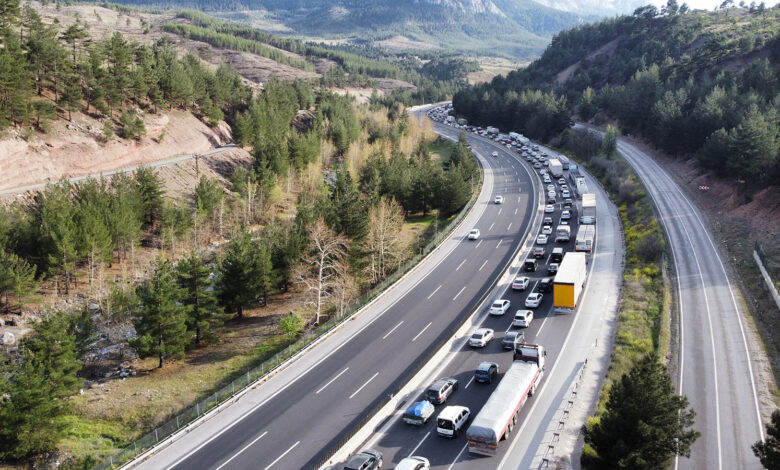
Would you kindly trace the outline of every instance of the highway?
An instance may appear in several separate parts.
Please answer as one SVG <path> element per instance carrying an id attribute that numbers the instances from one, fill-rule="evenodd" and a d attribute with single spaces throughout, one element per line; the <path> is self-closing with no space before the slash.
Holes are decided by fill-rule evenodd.
<path id="1" fill-rule="evenodd" d="M 536 395 L 521 409 L 519 423 L 509 440 L 500 444 L 498 455 L 491 457 L 468 454 L 465 433 L 454 440 L 437 436 L 435 418 L 419 428 L 401 422 L 403 409 L 399 409 L 387 425 L 373 434 L 362 447 L 378 449 L 383 452 L 385 461 L 390 467 L 411 454 L 428 458 L 432 468 L 484 469 L 528 467 L 541 461 L 536 451 L 542 444 L 549 424 L 576 372 L 586 359 L 597 333 L 603 328 L 605 319 L 616 310 L 622 259 L 622 246 L 619 227 L 614 209 L 610 208 L 605 194 L 590 180 L 599 197 L 598 209 L 602 215 L 599 219 L 596 249 L 589 257 L 589 280 L 586 287 L 590 292 L 582 296 L 583 305 L 576 314 L 556 314 L 552 309 L 552 293 L 545 294 L 542 305 L 535 310 L 535 317 L 530 327 L 524 329 L 526 341 L 544 345 L 548 352 L 546 368 L 548 374 Z M 571 219 L 572 237 L 570 243 L 556 243 L 552 240 L 545 246 L 548 255 L 541 260 L 537 273 L 513 272 L 511 277 L 523 275 L 533 279 L 527 291 L 511 291 L 509 284 L 499 285 L 481 308 L 486 309 L 494 299 L 501 298 L 511 300 L 511 309 L 502 316 L 487 316 L 480 326 L 494 329 L 496 336 L 485 348 L 475 349 L 465 345 L 450 356 L 439 369 L 408 403 L 421 399 L 424 387 L 440 376 L 458 378 L 459 388 L 444 405 L 438 406 L 434 416 L 446 405 L 467 406 L 475 417 L 498 383 L 476 384 L 472 379 L 476 366 L 483 361 L 496 362 L 503 373 L 512 363 L 512 351 L 503 349 L 500 343 L 505 331 L 521 329 L 510 326 L 516 309 L 525 309 L 523 302 L 528 294 L 535 291 L 540 278 L 552 276 L 546 272 L 551 249 L 558 246 L 573 252 L 578 216 L 576 209 Z M 435 122 L 434 131 L 453 138 L 459 131 Z M 491 145 L 497 149 L 500 145 L 470 134 L 468 140 L 473 145 Z M 558 223 L 562 206 L 558 203 L 553 214 L 543 214 L 552 218 L 554 228 Z M 573 340 L 571 333 L 575 326 L 580 333 Z M 519 258 L 524 259 L 528 253 L 524 251 Z M 560 196 L 560 186 L 556 183 L 556 188 Z"/>
<path id="2" fill-rule="evenodd" d="M 679 458 L 675 468 L 708 470 L 753 469 L 763 468 L 749 447 L 763 437 L 754 367 L 745 334 L 745 313 L 736 299 L 736 288 L 730 281 L 718 250 L 699 211 L 665 170 L 649 156 L 624 140 L 619 140 L 618 152 L 634 167 L 655 203 L 660 221 L 665 229 L 673 256 L 679 312 L 679 392 L 687 396 L 696 414 L 694 428 L 703 434 L 693 446 L 691 459 Z"/>
<path id="3" fill-rule="evenodd" d="M 388 394 L 393 393 L 421 360 L 431 353 L 473 310 L 481 297 L 504 270 L 527 232 L 538 207 L 538 184 L 524 165 L 510 155 L 506 149 L 499 149 L 500 158 L 489 157 L 495 144 L 479 143 L 473 146 L 484 168 L 484 184 L 476 205 L 452 236 L 414 270 L 369 307 L 272 377 L 205 421 L 189 428 L 135 465 L 147 469 L 231 469 L 310 468 Z M 482 234 L 479 240 L 467 240 L 466 235 L 472 227 L 480 228 Z M 504 195 L 504 204 L 492 204 L 493 197 L 498 194 Z"/>

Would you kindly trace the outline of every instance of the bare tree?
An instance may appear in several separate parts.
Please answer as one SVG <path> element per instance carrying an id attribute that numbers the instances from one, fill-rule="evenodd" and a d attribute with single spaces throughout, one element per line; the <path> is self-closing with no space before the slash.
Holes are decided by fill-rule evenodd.
<path id="1" fill-rule="evenodd" d="M 342 316 L 346 313 L 348 304 L 350 303 L 358 291 L 358 287 L 350 272 L 348 263 L 341 259 L 335 266 L 336 272 L 338 273 L 334 288 L 334 298 L 337 309 L 338 318 Z"/>
<path id="2" fill-rule="evenodd" d="M 364 248 L 370 253 L 371 261 L 366 269 L 374 284 L 385 278 L 388 266 L 394 261 L 400 263 L 404 249 L 401 237 L 401 231 L 403 224 L 403 208 L 393 199 L 382 197 L 377 205 L 371 208 L 369 212 L 369 230 L 364 242 Z"/>
<path id="3" fill-rule="evenodd" d="M 319 324 L 322 315 L 323 306 L 327 306 L 336 292 L 343 272 L 342 266 L 346 253 L 347 239 L 331 230 L 321 218 L 311 226 L 309 233 L 309 246 L 302 258 L 301 263 L 294 269 L 294 278 L 305 287 L 306 305 L 313 307 L 316 315 L 314 324 Z"/>

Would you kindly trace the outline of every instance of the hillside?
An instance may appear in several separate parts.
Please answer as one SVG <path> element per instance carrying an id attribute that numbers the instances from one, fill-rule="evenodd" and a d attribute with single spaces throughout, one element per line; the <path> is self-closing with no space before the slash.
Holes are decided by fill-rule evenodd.
<path id="1" fill-rule="evenodd" d="M 202 0 L 122 0 L 124 4 L 174 8 L 192 8 L 280 34 L 288 34 L 312 40 L 341 38 L 352 44 L 367 44 L 380 46 L 389 38 L 402 38 L 408 50 L 447 50 L 487 56 L 502 56 L 525 60 L 539 55 L 554 32 L 576 25 L 593 16 L 561 11 L 530 0 L 380 0 L 369 2 L 357 0 L 249 0 L 237 2 L 218 2 Z"/>

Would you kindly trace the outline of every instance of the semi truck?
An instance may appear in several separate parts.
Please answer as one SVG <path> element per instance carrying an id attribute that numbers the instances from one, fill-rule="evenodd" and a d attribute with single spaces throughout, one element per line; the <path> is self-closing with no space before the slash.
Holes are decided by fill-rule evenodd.
<path id="1" fill-rule="evenodd" d="M 594 193 L 586 193 L 582 195 L 582 209 L 580 217 L 580 224 L 596 224 L 596 198 Z"/>
<path id="2" fill-rule="evenodd" d="M 595 225 L 581 225 L 578 231 L 575 241 L 575 251 L 580 251 L 591 252 L 593 247 L 595 236 Z"/>
<path id="3" fill-rule="evenodd" d="M 563 173 L 563 168 L 561 163 L 559 159 L 553 158 L 548 159 L 548 168 L 550 173 L 553 177 L 558 178 L 562 177 Z"/>
<path id="4" fill-rule="evenodd" d="M 496 454 L 499 441 L 506 440 L 517 422 L 519 411 L 530 396 L 533 396 L 544 374 L 544 365 L 546 353 L 542 345 L 520 343 L 515 346 L 513 362 L 488 400 L 474 419 L 468 429 L 466 433 L 470 453 L 492 456 Z"/>
<path id="5" fill-rule="evenodd" d="M 563 170 L 569 170 L 570 166 L 570 162 L 568 158 L 566 156 L 560 155 L 556 158 L 561 162 Z"/>
<path id="6" fill-rule="evenodd" d="M 555 239 L 556 242 L 566 242 L 570 241 L 571 235 L 571 227 L 568 225 L 560 225 L 556 226 Z"/>
<path id="7" fill-rule="evenodd" d="M 589 192 L 588 187 L 585 181 L 585 178 L 580 176 L 581 177 L 577 177 L 575 182 L 575 186 L 577 197 L 582 197 L 582 195 L 587 193 Z"/>
<path id="8" fill-rule="evenodd" d="M 489 125 L 486 129 L 487 133 L 490 135 L 495 135 L 499 134 L 499 129 L 495 127 L 491 127 Z"/>
<path id="9" fill-rule="evenodd" d="M 576 310 L 579 298 L 582 292 L 587 273 L 585 253 L 577 252 L 566 254 L 560 265 L 557 273 L 553 282 L 553 305 L 556 312 L 567 313 L 572 313 Z"/>

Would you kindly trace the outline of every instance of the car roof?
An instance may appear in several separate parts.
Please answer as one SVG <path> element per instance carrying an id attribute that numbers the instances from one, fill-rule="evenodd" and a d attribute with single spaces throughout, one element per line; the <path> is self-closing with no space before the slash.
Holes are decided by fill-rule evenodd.
<path id="1" fill-rule="evenodd" d="M 448 377 L 444 377 L 446 378 L 441 378 L 435 381 L 431 386 L 431 388 L 434 388 L 438 386 L 442 386 L 453 381 L 453 379 Z"/>
<path id="2" fill-rule="evenodd" d="M 494 362 L 490 361 L 485 361 L 481 363 L 480 363 L 477 368 L 479 370 L 486 370 L 493 366 L 498 366 L 498 364 Z"/>
<path id="3" fill-rule="evenodd" d="M 467 408 L 463 406 L 451 405 L 446 407 L 439 413 L 438 418 L 449 419 L 453 419 L 465 409 Z"/>
<path id="4" fill-rule="evenodd" d="M 488 328 L 480 328 L 474 331 L 476 332 L 473 333 L 481 333 L 483 334 L 486 333 L 494 331 Z"/>

